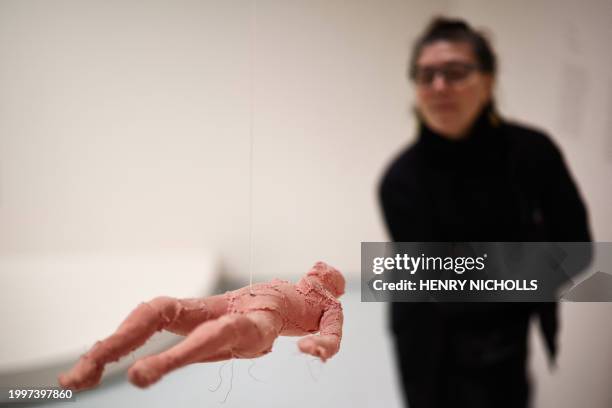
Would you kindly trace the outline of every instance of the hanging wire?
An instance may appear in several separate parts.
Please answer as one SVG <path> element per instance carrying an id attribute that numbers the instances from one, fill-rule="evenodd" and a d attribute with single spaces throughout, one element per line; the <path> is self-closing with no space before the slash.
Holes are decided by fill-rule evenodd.
<path id="1" fill-rule="evenodd" d="M 255 93 L 255 77 L 257 33 L 257 0 L 252 0 L 251 4 L 250 51 L 250 84 L 249 129 L 249 195 L 248 199 L 249 205 L 249 259 L 248 263 L 249 277 L 249 286 L 250 296 L 254 295 L 252 290 L 253 280 L 253 161 L 254 139 Z"/>

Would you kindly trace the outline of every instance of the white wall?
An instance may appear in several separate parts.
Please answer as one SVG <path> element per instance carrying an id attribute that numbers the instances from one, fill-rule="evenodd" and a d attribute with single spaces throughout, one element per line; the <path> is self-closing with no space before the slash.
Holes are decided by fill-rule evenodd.
<path id="1" fill-rule="evenodd" d="M 253 263 L 256 280 L 275 275 L 293 279 L 321 258 L 349 273 L 358 275 L 360 241 L 385 239 L 374 194 L 376 182 L 389 157 L 412 137 L 412 125 L 408 113 L 409 91 L 404 72 L 409 44 L 439 2 L 369 1 L 116 1 L 5 1 L 0 2 L 0 183 L 0 252 L 141 252 L 180 248 L 211 249 L 220 253 L 227 270 L 240 278 L 248 277 L 250 107 L 253 102 Z"/>
<path id="2" fill-rule="evenodd" d="M 142 252 L 181 248 L 227 249 L 236 258 L 245 245 L 246 204 L 247 137 L 249 50 L 248 8 L 245 3 L 219 2 L 167 2 L 43 1 L 0 1 L 0 105 L 0 247 L 3 252 Z"/>

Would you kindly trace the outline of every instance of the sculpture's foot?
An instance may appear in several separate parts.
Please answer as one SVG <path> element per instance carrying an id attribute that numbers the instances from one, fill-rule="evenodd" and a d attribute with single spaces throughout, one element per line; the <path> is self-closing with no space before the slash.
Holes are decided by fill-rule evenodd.
<path id="1" fill-rule="evenodd" d="M 104 369 L 104 365 L 99 365 L 90 359 L 82 356 L 81 358 L 77 363 L 70 371 L 59 376 L 58 381 L 62 388 L 78 391 L 84 389 L 91 388 L 99 384 Z"/>
<path id="2" fill-rule="evenodd" d="M 151 356 L 139 360 L 132 365 L 128 371 L 128 378 L 131 383 L 141 388 L 145 388 L 158 381 L 166 373 L 165 364 L 161 365 L 157 356 Z"/>

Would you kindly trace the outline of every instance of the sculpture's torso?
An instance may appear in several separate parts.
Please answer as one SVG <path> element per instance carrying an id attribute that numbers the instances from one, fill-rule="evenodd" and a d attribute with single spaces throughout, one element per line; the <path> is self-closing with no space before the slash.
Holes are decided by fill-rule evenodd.
<path id="1" fill-rule="evenodd" d="M 340 303 L 334 297 L 321 286 L 303 279 L 297 284 L 292 284 L 286 281 L 275 279 L 270 282 L 255 284 L 251 287 L 245 287 L 225 294 L 228 304 L 228 313 L 245 313 L 257 311 L 268 311 L 279 314 L 283 322 L 280 334 L 286 336 L 298 336 L 319 331 L 319 324 L 322 314 L 330 307 Z"/>

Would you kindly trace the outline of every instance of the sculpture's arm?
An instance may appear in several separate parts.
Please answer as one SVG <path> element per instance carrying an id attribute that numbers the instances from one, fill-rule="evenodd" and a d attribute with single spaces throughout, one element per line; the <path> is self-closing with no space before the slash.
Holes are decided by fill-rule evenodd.
<path id="1" fill-rule="evenodd" d="M 302 338 L 298 343 L 298 347 L 303 352 L 318 357 L 324 362 L 336 354 L 339 349 L 342 335 L 343 315 L 341 305 L 338 303 L 324 312 L 320 321 L 320 331 L 319 335 L 313 335 Z"/>

